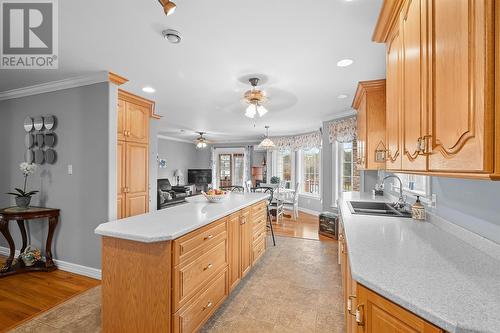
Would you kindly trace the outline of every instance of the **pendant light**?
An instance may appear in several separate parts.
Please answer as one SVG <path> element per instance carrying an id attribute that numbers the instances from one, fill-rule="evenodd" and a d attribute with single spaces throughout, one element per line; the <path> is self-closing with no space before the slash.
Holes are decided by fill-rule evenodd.
<path id="1" fill-rule="evenodd" d="M 275 144 L 274 143 L 269 137 L 268 130 L 269 130 L 269 126 L 267 125 L 265 126 L 266 130 L 266 135 L 265 137 L 258 146 L 258 148 L 265 149 L 271 149 L 275 148 Z"/>

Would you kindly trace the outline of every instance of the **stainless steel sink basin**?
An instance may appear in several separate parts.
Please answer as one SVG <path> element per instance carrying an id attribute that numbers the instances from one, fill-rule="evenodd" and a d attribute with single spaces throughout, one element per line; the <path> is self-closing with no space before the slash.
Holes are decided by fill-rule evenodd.
<path id="1" fill-rule="evenodd" d="M 348 201 L 348 206 L 352 214 L 367 215 L 385 216 L 402 217 L 411 217 L 411 213 L 395 209 L 391 204 L 382 202 L 372 202 L 352 201 Z"/>

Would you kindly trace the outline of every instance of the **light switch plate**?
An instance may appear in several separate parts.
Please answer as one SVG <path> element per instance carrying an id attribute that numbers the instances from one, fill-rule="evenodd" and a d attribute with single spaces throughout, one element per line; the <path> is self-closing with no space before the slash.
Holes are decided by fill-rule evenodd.
<path id="1" fill-rule="evenodd" d="M 67 167 L 67 169 L 68 175 L 72 175 L 73 173 L 73 167 L 70 163 Z"/>
<path id="2" fill-rule="evenodd" d="M 436 194 L 432 194 L 431 198 L 430 207 L 435 208 L 437 207 L 437 196 Z"/>

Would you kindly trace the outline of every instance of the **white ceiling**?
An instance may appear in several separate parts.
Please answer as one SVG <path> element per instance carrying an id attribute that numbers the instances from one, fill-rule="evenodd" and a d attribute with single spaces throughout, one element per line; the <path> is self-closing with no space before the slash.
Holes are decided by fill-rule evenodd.
<path id="1" fill-rule="evenodd" d="M 207 137 L 218 141 L 255 140 L 264 133 L 264 125 L 270 125 L 270 135 L 281 135 L 306 132 L 320 128 L 321 121 L 330 119 L 349 110 L 358 80 L 385 78 L 384 45 L 371 43 L 371 36 L 381 4 L 381 0 L 316 0 L 312 1 L 294 0 L 213 0 L 209 1 L 175 0 L 178 11 L 166 18 L 157 0 L 65 0 L 59 2 L 59 30 L 60 70 L 0 70 L 0 91 L 8 90 L 109 69 L 131 80 L 123 88 L 156 101 L 158 112 L 164 117 L 160 121 L 160 132 L 165 135 L 188 139 L 196 137 L 193 131 L 208 131 Z M 241 101 L 242 94 L 250 87 L 244 81 L 251 74 L 258 74 L 267 81 L 261 86 L 269 96 L 268 113 L 263 119 L 250 120 L 244 116 L 245 105 Z M 169 43 L 161 37 L 161 30 L 171 28 L 181 31 L 183 42 L 177 45 Z M 342 58 L 353 58 L 354 64 L 346 68 L 338 68 L 335 63 Z M 156 89 L 155 94 L 145 94 L 140 89 L 148 84 Z M 341 100 L 336 97 L 340 94 L 347 94 L 349 98 Z"/>

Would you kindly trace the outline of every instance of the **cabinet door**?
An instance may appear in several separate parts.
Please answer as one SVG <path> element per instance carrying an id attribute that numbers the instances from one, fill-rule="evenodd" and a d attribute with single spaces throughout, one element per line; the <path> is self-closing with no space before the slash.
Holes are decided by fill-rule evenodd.
<path id="1" fill-rule="evenodd" d="M 148 176 L 148 145 L 130 142 L 126 142 L 126 185 L 127 189 L 126 198 L 126 216 L 132 216 L 148 212 L 148 193 L 149 189 Z"/>
<path id="2" fill-rule="evenodd" d="M 401 97 L 402 91 L 401 68 L 401 43 L 399 29 L 396 27 L 387 43 L 386 67 L 387 75 L 386 83 L 387 87 L 386 129 L 387 156 L 386 167 L 389 170 L 400 170 L 402 166 L 401 151 Z"/>
<path id="3" fill-rule="evenodd" d="M 432 154 L 429 158 L 429 170 L 434 171 L 457 172 L 493 172 L 493 119 L 494 113 L 493 102 L 494 94 L 493 90 L 494 44 L 493 34 L 494 26 L 493 18 L 494 6 L 493 0 L 476 1 L 464 0 L 445 1 L 431 0 L 428 8 L 430 20 L 428 30 L 431 44 L 429 68 L 432 72 L 431 88 L 430 123 L 431 144 Z"/>
<path id="4" fill-rule="evenodd" d="M 118 140 L 125 140 L 126 138 L 125 132 L 126 130 L 126 102 L 121 99 L 118 99 L 117 116 L 117 130 Z"/>
<path id="5" fill-rule="evenodd" d="M 401 24 L 400 28 L 402 41 L 402 73 L 403 77 L 402 84 L 403 111 L 402 116 L 403 121 L 402 142 L 403 146 L 402 169 L 407 170 L 418 170 L 422 171 L 426 170 L 427 157 L 419 153 L 420 145 L 419 140 L 425 136 L 426 132 L 426 113 L 427 111 L 424 99 L 425 93 L 425 79 L 423 76 L 425 69 L 423 61 L 423 53 L 422 44 L 426 42 L 423 38 L 422 29 L 421 18 L 426 16 L 421 15 L 421 0 L 407 0 L 403 8 L 401 15 Z"/>
<path id="6" fill-rule="evenodd" d="M 241 211 L 240 224 L 240 244 L 241 248 L 240 257 L 241 277 L 244 277 L 249 271 L 251 267 L 252 251 L 252 224 L 250 218 L 250 209 L 245 209 Z"/>
<path id="7" fill-rule="evenodd" d="M 360 169 L 366 169 L 366 149 L 365 151 L 366 143 L 367 128 L 366 121 L 366 95 L 365 93 L 361 100 L 359 108 L 357 111 L 357 144 L 358 158 L 357 162 Z"/>
<path id="8" fill-rule="evenodd" d="M 125 155 L 126 157 L 125 146 L 125 142 L 119 140 L 117 146 L 117 219 L 124 218 L 126 214 L 125 209 L 125 195 L 126 190 L 125 175 L 125 168 L 126 162 Z"/>
<path id="9" fill-rule="evenodd" d="M 357 293 L 357 283 L 352 278 L 349 261 L 349 256 L 346 250 L 346 285 L 347 297 L 345 309 L 346 315 L 346 329 L 348 333 L 353 333 L 357 332 L 358 327 L 357 323 L 355 319 L 355 314 L 357 301 L 356 297 Z"/>
<path id="10" fill-rule="evenodd" d="M 234 289 L 240 281 L 241 274 L 240 271 L 240 255 L 240 213 L 235 213 L 230 215 L 228 221 L 228 245 L 229 273 L 228 271 L 229 279 L 229 288 L 230 290 Z"/>
<path id="11" fill-rule="evenodd" d="M 127 141 L 142 143 L 148 143 L 149 139 L 149 109 L 146 107 L 128 102 L 126 102 L 126 119 Z"/>
<path id="12" fill-rule="evenodd" d="M 358 332 L 367 333 L 444 333 L 444 331 L 406 310 L 391 302 L 361 285 L 357 285 L 357 308 L 359 315 L 360 322 L 358 328 Z"/>

